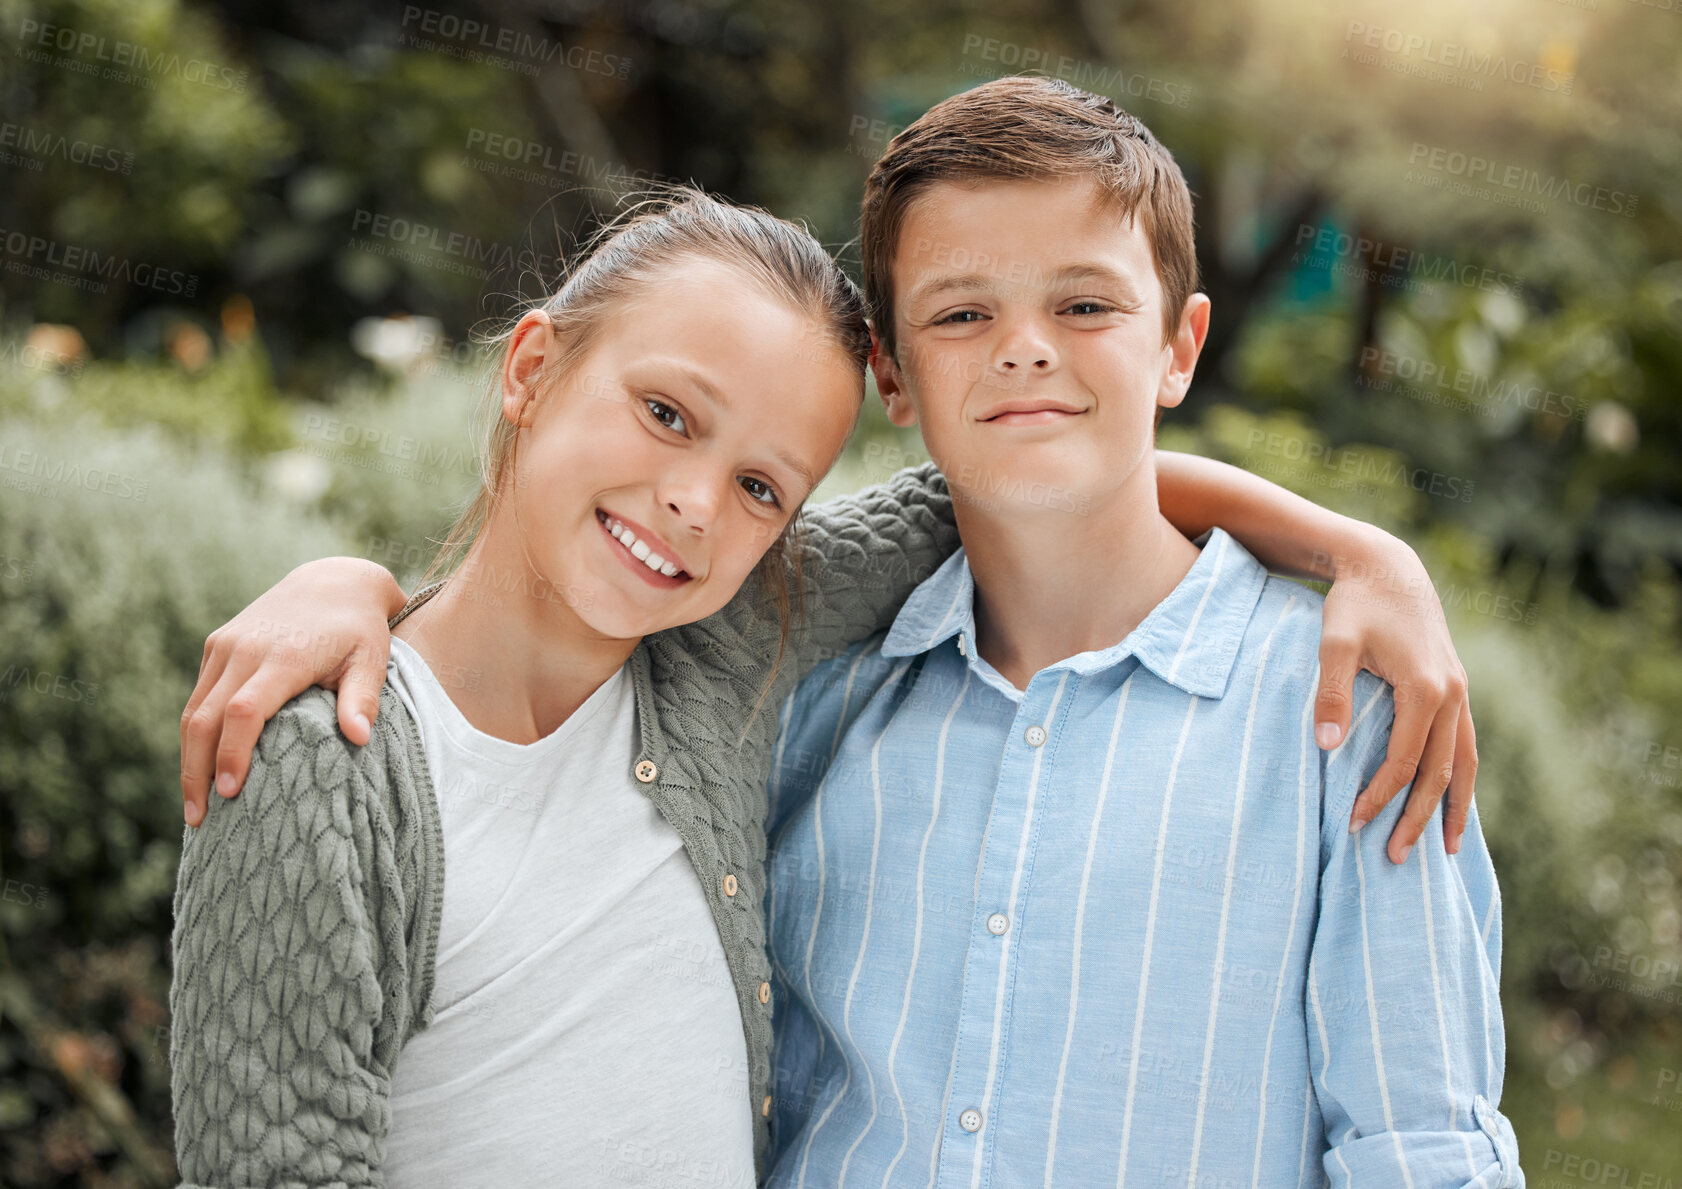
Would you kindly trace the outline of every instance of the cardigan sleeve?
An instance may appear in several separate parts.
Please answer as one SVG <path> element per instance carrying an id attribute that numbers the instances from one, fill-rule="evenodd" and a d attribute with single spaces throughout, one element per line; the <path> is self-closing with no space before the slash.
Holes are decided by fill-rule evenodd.
<path id="1" fill-rule="evenodd" d="M 886 481 L 818 505 L 805 513 L 805 548 L 801 556 L 805 625 L 793 655 L 800 672 L 891 625 L 906 597 L 958 548 L 959 538 L 946 479 L 931 461 L 899 472 Z"/>
<path id="2" fill-rule="evenodd" d="M 170 1047 L 177 1161 L 184 1184 L 191 1186 L 382 1186 L 381 1168 L 390 1121 L 389 1090 L 395 1058 L 420 1012 L 409 975 L 408 942 L 416 935 L 412 923 L 416 858 L 394 854 L 392 819 L 353 746 L 338 736 L 330 695 L 314 689 L 294 701 L 264 727 L 243 794 L 232 801 L 214 797 L 203 825 L 187 832 L 176 891 Z"/>
<path id="3" fill-rule="evenodd" d="M 888 480 L 804 510 L 788 577 L 793 583 L 798 569 L 800 610 L 783 647 L 778 612 L 758 580 L 752 578 L 721 612 L 679 630 L 687 653 L 702 664 L 711 656 L 740 679 L 749 705 L 760 681 L 781 654 L 781 670 L 795 678 L 856 642 L 890 626 L 905 598 L 960 546 L 947 481 L 932 462 L 902 470 Z"/>

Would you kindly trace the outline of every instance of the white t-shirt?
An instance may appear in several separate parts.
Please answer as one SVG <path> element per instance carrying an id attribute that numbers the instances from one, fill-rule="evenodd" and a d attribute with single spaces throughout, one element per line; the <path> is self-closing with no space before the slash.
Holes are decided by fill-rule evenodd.
<path id="1" fill-rule="evenodd" d="M 623 667 L 553 733 L 531 745 L 516 744 L 484 734 L 467 722 L 417 651 L 394 638 L 389 679 L 417 722 L 442 817 L 445 877 L 432 1026 L 407 1043 L 394 1071 L 385 1177 L 393 1187 L 421 1186 L 616 1185 L 753 1186 L 754 1174 L 745 1036 L 730 972 L 702 888 L 680 839 L 631 776 L 638 737 L 632 675 Z"/>

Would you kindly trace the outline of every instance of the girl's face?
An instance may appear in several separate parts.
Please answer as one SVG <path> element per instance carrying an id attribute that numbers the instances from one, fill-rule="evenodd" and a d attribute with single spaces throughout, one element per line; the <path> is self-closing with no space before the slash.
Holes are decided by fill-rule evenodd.
<path id="1" fill-rule="evenodd" d="M 555 383 L 539 384 L 540 366 L 557 358 L 561 346 L 546 314 L 529 313 L 517 327 L 504 370 L 504 413 L 519 429 L 512 496 L 492 520 L 511 520 L 528 564 L 589 627 L 607 638 L 626 639 L 701 620 L 729 602 L 839 453 L 856 418 L 862 397 L 862 374 L 816 320 L 771 296 L 734 269 L 714 261 L 676 263 L 605 323 L 590 350 Z"/>

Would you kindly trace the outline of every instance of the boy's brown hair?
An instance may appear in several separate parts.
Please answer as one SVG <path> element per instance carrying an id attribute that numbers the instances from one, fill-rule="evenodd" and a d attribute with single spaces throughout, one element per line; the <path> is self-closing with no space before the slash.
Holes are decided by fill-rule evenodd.
<path id="1" fill-rule="evenodd" d="M 1188 298 L 1198 289 L 1191 194 L 1176 161 L 1140 121 L 1105 98 L 1050 77 L 1008 75 L 942 101 L 894 137 L 866 180 L 861 216 L 861 249 L 865 296 L 873 326 L 884 351 L 893 357 L 896 351 L 891 265 L 910 206 L 927 190 L 938 183 L 1010 180 L 1092 179 L 1120 218 L 1134 217 L 1149 243 L 1164 295 L 1164 341 L 1172 336 Z"/>

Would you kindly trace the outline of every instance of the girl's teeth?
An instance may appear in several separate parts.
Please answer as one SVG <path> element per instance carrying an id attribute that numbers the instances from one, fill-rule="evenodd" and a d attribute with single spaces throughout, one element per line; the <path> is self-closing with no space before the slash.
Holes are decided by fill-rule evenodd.
<path id="1" fill-rule="evenodd" d="M 615 520 L 609 520 L 608 525 L 611 535 L 618 540 L 635 556 L 651 569 L 668 577 L 672 577 L 680 572 L 675 564 L 652 552 L 651 548 L 645 542 L 638 540 L 630 530 Z"/>

